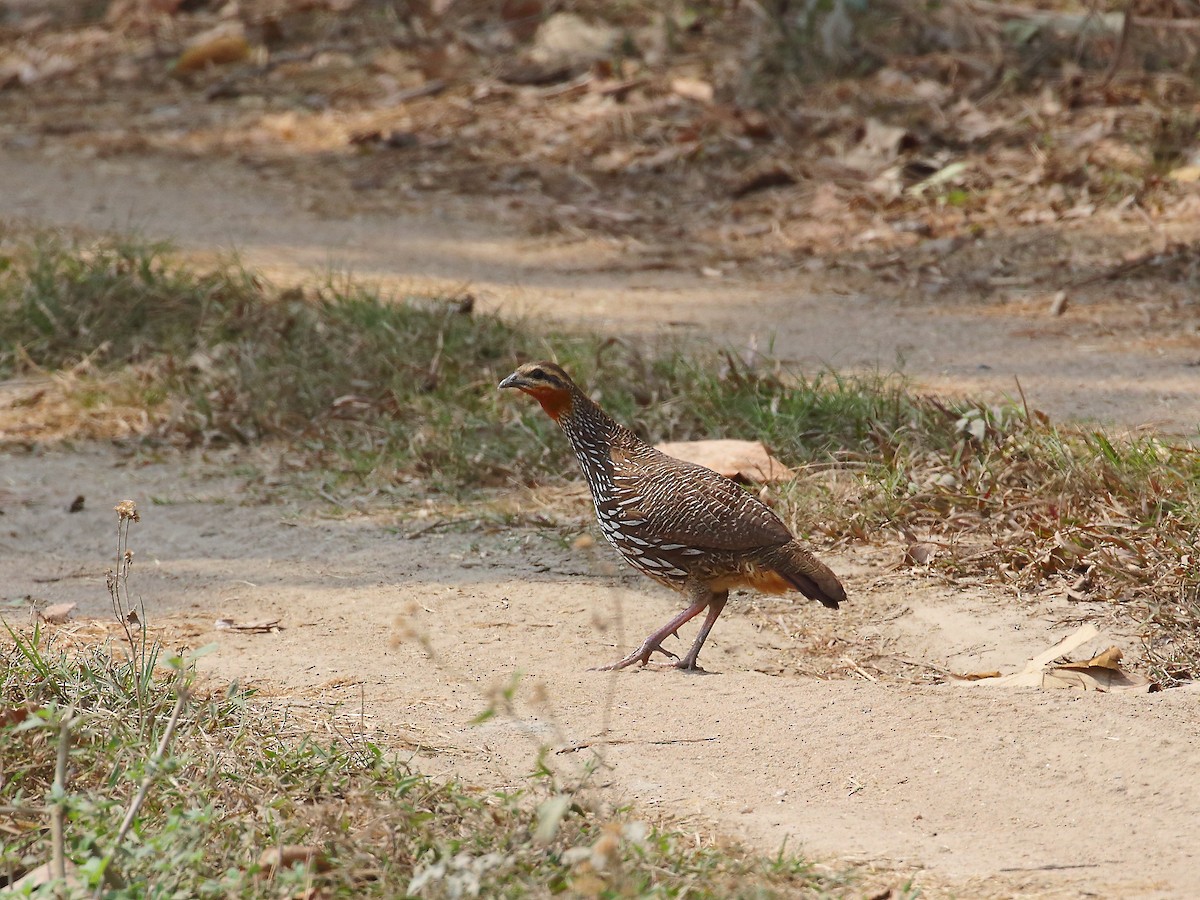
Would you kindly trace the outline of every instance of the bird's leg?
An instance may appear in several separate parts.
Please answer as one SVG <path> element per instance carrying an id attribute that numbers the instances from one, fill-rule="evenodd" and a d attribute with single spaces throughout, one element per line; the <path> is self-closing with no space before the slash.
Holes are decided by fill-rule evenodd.
<path id="1" fill-rule="evenodd" d="M 705 620 L 695 641 L 686 656 L 675 664 L 676 668 L 688 671 L 695 671 L 699 669 L 697 662 L 699 653 L 708 636 L 710 631 L 726 605 L 728 597 L 728 591 L 712 592 L 707 602 L 708 610 Z"/>
<path id="2" fill-rule="evenodd" d="M 620 661 L 606 666 L 598 667 L 597 671 L 605 671 L 622 669 L 635 663 L 646 664 L 654 652 L 660 652 L 669 657 L 678 659 L 677 655 L 662 647 L 661 642 L 705 609 L 710 604 L 710 595 L 706 593 L 703 597 L 698 598 L 686 609 L 661 628 L 646 638 L 638 649 Z M 693 653 L 689 653 L 689 658 L 698 652 L 698 647 L 693 647 Z M 715 617 L 710 613 L 710 617 L 715 621 Z M 710 629 L 712 625 L 706 622 Z M 706 629 L 703 634 L 708 634 Z"/>

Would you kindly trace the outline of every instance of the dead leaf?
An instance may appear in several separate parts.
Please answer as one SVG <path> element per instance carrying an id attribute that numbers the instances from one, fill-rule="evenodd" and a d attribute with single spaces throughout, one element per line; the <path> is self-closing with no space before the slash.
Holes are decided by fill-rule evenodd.
<path id="1" fill-rule="evenodd" d="M 219 33 L 209 32 L 199 36 L 180 56 L 175 65 L 174 72 L 181 74 L 196 72 L 212 66 L 223 65 L 242 61 L 250 55 L 251 49 L 244 34 L 226 31 Z"/>
<path id="2" fill-rule="evenodd" d="M 1200 165 L 1187 165 L 1174 169 L 1169 173 L 1168 178 L 1179 183 L 1194 183 L 1200 181 Z"/>
<path id="3" fill-rule="evenodd" d="M 24 895 L 28 891 L 40 886 L 49 884 L 54 881 L 55 877 L 52 864 L 48 862 L 28 871 L 19 879 L 11 884 L 4 893 L 14 896 Z M 76 896 L 83 890 L 84 885 L 76 875 L 76 866 L 68 860 L 65 864 L 66 879 L 64 886 L 66 896 Z"/>
<path id="4" fill-rule="evenodd" d="M 1120 669 L 1119 663 L 1123 656 L 1121 651 L 1117 646 L 1112 646 L 1088 660 L 1080 662 L 1073 662 L 1061 664 L 1058 668 L 1063 669 L 1086 669 L 1096 667 L 1116 670 Z"/>
<path id="5" fill-rule="evenodd" d="M 39 618 L 46 623 L 58 625 L 65 624 L 68 620 L 72 612 L 78 605 L 73 602 L 56 604 L 46 607 L 39 612 Z"/>
<path id="6" fill-rule="evenodd" d="M 1081 646 L 1098 635 L 1099 629 L 1088 623 L 1030 661 L 1022 671 L 1007 676 L 991 677 L 979 675 L 958 676 L 956 680 L 960 682 L 992 685 L 1037 687 L 1044 689 L 1071 689 L 1099 692 L 1127 692 L 1144 693 L 1150 691 L 1151 681 L 1140 674 L 1124 672 L 1119 666 L 1122 655 L 1118 647 L 1113 646 L 1083 662 L 1070 662 L 1052 665 L 1055 660 Z"/>
<path id="7" fill-rule="evenodd" d="M 714 89 L 712 84 L 701 79 L 687 78 L 676 78 L 671 81 L 671 90 L 681 97 L 701 103 L 708 104 L 714 100 Z"/>
<path id="8" fill-rule="evenodd" d="M 917 542 L 908 545 L 905 554 L 905 560 L 910 563 L 918 565 L 925 565 L 929 563 L 937 553 L 938 549 L 936 545 L 923 542 Z"/>
<path id="9" fill-rule="evenodd" d="M 283 845 L 263 852 L 259 860 L 259 866 L 264 869 L 269 877 L 273 877 L 279 868 L 289 869 L 299 862 L 306 868 L 321 872 L 327 871 L 330 867 L 328 859 L 318 847 L 302 845 Z"/>
<path id="10" fill-rule="evenodd" d="M 753 193 L 774 187 L 794 185 L 797 179 L 784 166 L 777 164 L 769 164 L 744 175 L 739 182 L 730 192 L 733 199 L 738 199 Z"/>
<path id="11" fill-rule="evenodd" d="M 707 467 L 729 478 L 764 484 L 791 481 L 795 474 L 770 454 L 760 441 L 726 440 L 704 440 L 666 443 L 657 445 L 656 449 L 672 457 Z"/>
<path id="12" fill-rule="evenodd" d="M 1060 666 L 1044 674 L 1041 686 L 1046 689 L 1059 688 L 1071 688 L 1079 690 L 1109 693 L 1119 692 L 1146 693 L 1150 688 L 1150 680 L 1140 675 L 1106 667 L 1088 667 Z"/>
<path id="13" fill-rule="evenodd" d="M 38 709 L 31 702 L 27 702 L 23 705 L 10 707 L 5 709 L 0 709 L 0 728 L 8 727 L 19 724 L 24 721 Z"/>
<path id="14" fill-rule="evenodd" d="M 1005 127 L 1008 123 L 1007 119 L 985 114 L 967 99 L 963 98 L 953 105 L 948 112 L 951 122 L 963 139 L 969 142 L 974 142 L 987 137 Z"/>
<path id="15" fill-rule="evenodd" d="M 515 39 L 522 42 L 527 41 L 534 37 L 544 14 L 544 8 L 541 0 L 502 0 L 500 7 L 500 15 L 506 26 Z"/>
<path id="16" fill-rule="evenodd" d="M 869 175 L 873 175 L 881 171 L 896 160 L 902 148 L 910 146 L 914 141 L 907 129 L 898 126 L 888 125 L 877 119 L 867 119 L 863 135 L 857 145 L 846 154 L 843 160 L 844 165 Z"/>
<path id="17" fill-rule="evenodd" d="M 1008 675 L 989 679 L 979 679 L 968 683 L 996 686 L 1014 686 L 1041 687 L 1044 669 L 1057 659 L 1071 652 L 1099 635 L 1099 629 L 1093 624 L 1089 623 L 1081 626 L 1027 663 L 1022 671 Z"/>
<path id="18" fill-rule="evenodd" d="M 545 65 L 567 66 L 571 68 L 588 65 L 609 55 L 616 46 L 620 36 L 620 30 L 606 24 L 595 24 L 574 13 L 558 12 L 546 19 L 538 28 L 529 56 L 532 61 Z"/>
<path id="19" fill-rule="evenodd" d="M 1059 664 L 1044 675 L 1042 688 L 1073 688 L 1087 691 L 1108 692 L 1148 692 L 1151 681 L 1140 674 L 1124 672 L 1119 665 L 1123 653 L 1118 647 L 1112 646 L 1086 661 Z"/>

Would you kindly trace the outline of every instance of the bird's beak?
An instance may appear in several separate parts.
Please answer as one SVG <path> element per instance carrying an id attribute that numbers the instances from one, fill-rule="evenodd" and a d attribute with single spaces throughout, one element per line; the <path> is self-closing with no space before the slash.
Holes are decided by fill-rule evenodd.
<path id="1" fill-rule="evenodd" d="M 517 373 L 513 373 L 501 381 L 498 386 L 499 389 L 519 388 L 523 387 L 521 378 Z"/>

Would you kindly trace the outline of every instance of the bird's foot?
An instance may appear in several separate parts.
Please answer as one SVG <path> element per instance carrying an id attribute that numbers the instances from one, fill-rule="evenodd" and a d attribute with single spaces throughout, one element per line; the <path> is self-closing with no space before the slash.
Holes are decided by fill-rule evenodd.
<path id="1" fill-rule="evenodd" d="M 694 655 L 690 653 L 686 657 L 680 659 L 674 664 L 674 668 L 688 672 L 700 674 L 708 674 L 706 670 L 698 664 L 698 654 Z"/>
<path id="2" fill-rule="evenodd" d="M 637 663 L 644 666 L 649 662 L 653 653 L 658 652 L 672 659 L 679 660 L 677 655 L 664 648 L 657 642 L 646 641 L 635 651 L 618 662 L 608 665 L 594 668 L 593 671 L 613 671 L 625 668 Z M 692 665 L 694 669 L 694 659 Z"/>

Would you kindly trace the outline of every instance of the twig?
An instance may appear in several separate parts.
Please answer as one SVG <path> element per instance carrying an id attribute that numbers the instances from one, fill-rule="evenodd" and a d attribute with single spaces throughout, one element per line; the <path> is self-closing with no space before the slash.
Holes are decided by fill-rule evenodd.
<path id="1" fill-rule="evenodd" d="M 1019 19 L 1057 27 L 1063 30 L 1076 31 L 1090 19 L 1112 33 L 1116 33 L 1121 29 L 1117 23 L 1121 13 L 1108 13 L 1097 16 L 1092 13 L 1059 13 L 1023 6 L 1019 6 L 983 0 L 970 0 L 967 6 L 982 15 L 993 15 L 999 18 Z M 1200 30 L 1200 20 L 1193 18 L 1172 19 L 1140 16 L 1130 18 L 1134 26 L 1150 28 L 1161 28 L 1185 31 Z"/>
<path id="2" fill-rule="evenodd" d="M 64 830 L 65 810 L 65 797 L 67 774 L 67 766 L 70 742 L 70 727 L 73 720 L 73 712 L 69 706 L 59 726 L 59 741 L 53 789 L 57 801 L 49 807 L 52 849 L 51 868 L 53 877 L 60 882 L 66 879 L 65 834 Z"/>
<path id="3" fill-rule="evenodd" d="M 48 807 L 36 806 L 6 805 L 0 805 L 0 815 L 15 816 L 40 816 L 47 815 L 49 811 Z"/>
<path id="4" fill-rule="evenodd" d="M 436 390 L 439 380 L 439 372 L 445 340 L 446 321 L 444 320 L 437 333 L 434 352 L 426 370 L 423 386 L 428 391 Z"/>
<path id="5" fill-rule="evenodd" d="M 1126 261 L 1111 267 L 1102 272 L 1074 280 L 1064 285 L 1064 289 L 1081 287 L 1103 281 L 1114 280 L 1146 266 L 1161 264 L 1173 258 L 1177 258 L 1188 250 L 1196 249 L 1193 245 L 1179 243 L 1171 245 L 1162 251 L 1148 251 L 1135 259 Z"/>
<path id="6" fill-rule="evenodd" d="M 1026 425 L 1031 427 L 1033 424 L 1029 406 L 1018 376 L 1014 376 L 1018 393 L 1022 402 Z"/>
<path id="7" fill-rule="evenodd" d="M 400 91 L 388 98 L 392 104 L 404 103 L 416 99 L 441 93 L 446 89 L 447 85 L 445 81 L 438 79 L 433 79 L 422 84 Z"/>
<path id="8" fill-rule="evenodd" d="M 472 516 L 457 518 L 439 520 L 424 527 L 408 533 L 404 536 L 410 540 L 416 539 L 428 534 L 443 529 L 470 522 L 477 521 L 476 517 Z"/>
<path id="9" fill-rule="evenodd" d="M 719 740 L 715 735 L 711 737 L 651 740 L 623 739 L 610 739 L 603 737 L 595 741 L 588 741 L 576 743 L 558 749 L 554 752 L 558 755 L 577 752 L 591 747 L 596 744 L 604 746 L 610 746 L 626 744 L 661 745 L 667 745 L 709 742 Z"/>
<path id="10" fill-rule="evenodd" d="M 102 867 L 102 872 L 107 873 L 109 867 L 119 852 L 122 844 L 148 794 L 149 789 L 175 732 L 179 719 L 188 699 L 188 689 L 184 685 L 180 690 L 179 695 L 163 735 L 143 777 L 138 790 L 129 807 Z M 102 877 L 93 894 L 93 898 L 101 898 L 107 882 Z"/>
<path id="11" fill-rule="evenodd" d="M 1133 10 L 1134 6 L 1134 0 L 1128 0 L 1124 13 L 1124 18 L 1117 46 L 1108 69 L 1101 84 L 1106 87 L 1116 75 L 1126 50 L 1134 24 Z"/>
<path id="12" fill-rule="evenodd" d="M 864 669 L 854 660 L 848 656 L 842 656 L 839 661 L 850 668 L 862 677 L 871 682 L 876 682 L 879 680 Z"/>
<path id="13" fill-rule="evenodd" d="M 323 53 L 330 52 L 338 52 L 350 54 L 357 52 L 360 48 L 354 45 L 343 43 L 320 44 L 302 51 L 272 54 L 263 64 L 238 68 L 207 88 L 204 93 L 204 100 L 211 101 L 237 95 L 232 91 L 238 81 L 268 74 L 276 67 L 284 64 L 308 61 Z"/>

